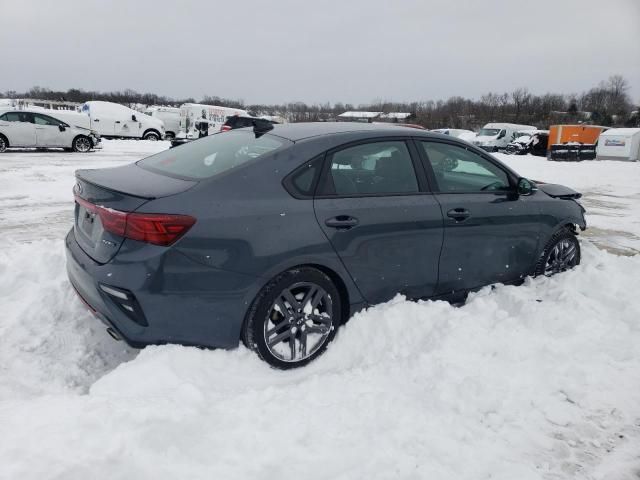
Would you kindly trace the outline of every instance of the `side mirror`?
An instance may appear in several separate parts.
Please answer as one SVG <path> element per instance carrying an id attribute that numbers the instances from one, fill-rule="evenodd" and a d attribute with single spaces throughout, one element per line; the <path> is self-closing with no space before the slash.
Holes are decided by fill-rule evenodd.
<path id="1" fill-rule="evenodd" d="M 136 122 L 137 120 L 136 115 L 132 115 L 131 120 L 132 118 L 132 121 Z"/>
<path id="2" fill-rule="evenodd" d="M 499 133 L 498 138 L 498 139 L 502 139 L 501 138 L 505 137 L 506 133 L 506 132 L 507 131 L 503 130 Z"/>
<path id="3" fill-rule="evenodd" d="M 62 133 L 63 132 L 66 130 L 66 126 L 61 124 L 59 125 L 59 129 Z"/>
<path id="4" fill-rule="evenodd" d="M 517 185 L 517 194 L 523 196 L 527 196 L 533 194 L 537 189 L 534 183 L 529 180 L 525 178 L 519 178 Z"/>

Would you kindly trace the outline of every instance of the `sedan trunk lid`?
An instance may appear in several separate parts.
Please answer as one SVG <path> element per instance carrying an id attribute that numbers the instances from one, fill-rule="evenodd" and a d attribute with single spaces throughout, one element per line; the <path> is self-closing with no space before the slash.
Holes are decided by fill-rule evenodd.
<path id="1" fill-rule="evenodd" d="M 116 255 L 125 238 L 105 229 L 104 222 L 118 222 L 125 217 L 120 212 L 133 212 L 150 200 L 184 192 L 198 182 L 182 180 L 157 174 L 132 165 L 114 168 L 76 171 L 76 184 L 74 188 L 74 194 L 76 198 L 75 207 L 74 234 L 77 241 L 83 251 L 98 263 L 107 263 Z"/>

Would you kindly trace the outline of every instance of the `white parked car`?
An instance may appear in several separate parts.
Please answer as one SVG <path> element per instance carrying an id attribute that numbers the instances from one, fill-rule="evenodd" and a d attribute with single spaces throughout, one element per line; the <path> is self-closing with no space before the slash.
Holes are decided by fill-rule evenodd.
<path id="1" fill-rule="evenodd" d="M 82 112 L 88 115 L 91 123 L 91 128 L 97 132 L 103 137 L 108 138 L 129 138 L 153 140 L 160 140 L 164 138 L 165 132 L 164 122 L 157 118 L 146 115 L 137 111 L 116 103 L 101 101 L 88 101 L 83 104 L 81 108 Z"/>
<path id="2" fill-rule="evenodd" d="M 95 148 L 101 148 L 99 135 L 92 130 L 79 126 L 73 125 L 49 115 L 33 110 L 13 110 L 0 111 L 0 152 L 4 152 L 8 148 L 26 147 L 31 148 L 62 148 L 79 152 L 86 152 Z"/>

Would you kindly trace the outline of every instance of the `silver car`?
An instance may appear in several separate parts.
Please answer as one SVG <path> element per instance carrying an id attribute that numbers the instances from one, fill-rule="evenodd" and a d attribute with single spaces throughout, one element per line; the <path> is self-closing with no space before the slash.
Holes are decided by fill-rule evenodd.
<path id="1" fill-rule="evenodd" d="M 84 127 L 72 125 L 46 114 L 33 110 L 8 110 L 0 113 L 0 153 L 9 148 L 25 147 L 30 148 L 62 148 L 69 151 L 86 152 L 95 148 L 100 148 L 100 137 L 96 132 Z"/>

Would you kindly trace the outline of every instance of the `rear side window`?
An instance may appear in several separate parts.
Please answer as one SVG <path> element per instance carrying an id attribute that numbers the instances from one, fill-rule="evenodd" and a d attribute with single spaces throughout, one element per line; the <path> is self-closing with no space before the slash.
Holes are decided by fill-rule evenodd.
<path id="1" fill-rule="evenodd" d="M 162 174 L 195 180 L 209 178 L 238 167 L 249 161 L 259 158 L 285 145 L 286 140 L 268 135 L 257 136 L 251 131 L 230 131 L 220 134 L 215 134 L 160 153 L 142 160 L 136 164 L 141 167 Z"/>
<path id="2" fill-rule="evenodd" d="M 33 123 L 33 115 L 29 113 L 21 112 L 8 112 L 2 116 L 2 119 L 9 122 L 20 122 Z"/>
<path id="3" fill-rule="evenodd" d="M 419 192 L 418 182 L 411 157 L 405 142 L 401 141 L 387 141 L 362 144 L 340 150 L 331 155 L 328 182 L 325 182 L 325 189 L 324 194 L 334 194 L 339 196 L 348 195 L 405 194 Z"/>
<path id="4" fill-rule="evenodd" d="M 296 198 L 311 198 L 314 193 L 316 183 L 323 165 L 324 155 L 321 155 L 304 164 L 298 168 L 284 179 L 284 186 L 290 194 Z"/>

